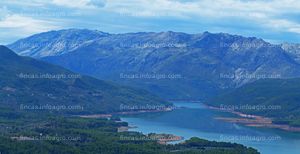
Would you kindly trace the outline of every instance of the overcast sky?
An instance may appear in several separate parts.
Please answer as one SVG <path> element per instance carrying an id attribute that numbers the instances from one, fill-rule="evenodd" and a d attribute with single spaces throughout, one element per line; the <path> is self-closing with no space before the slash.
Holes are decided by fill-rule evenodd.
<path id="1" fill-rule="evenodd" d="M 163 31 L 173 31 L 191 33 L 201 33 L 205 31 L 214 32 L 222 32 L 247 36 L 253 36 L 261 38 L 273 43 L 290 42 L 300 43 L 300 0 L 0 0 L 0 44 L 6 44 L 31 35 L 37 33 L 53 30 L 71 28 L 80 28 L 95 29 L 106 32 L 113 33 L 152 31 L 158 32 Z"/>

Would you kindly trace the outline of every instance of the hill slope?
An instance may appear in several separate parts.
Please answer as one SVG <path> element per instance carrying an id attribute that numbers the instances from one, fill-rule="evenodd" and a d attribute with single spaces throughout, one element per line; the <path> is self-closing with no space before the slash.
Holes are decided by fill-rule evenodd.
<path id="1" fill-rule="evenodd" d="M 273 79 L 259 80 L 255 82 L 248 84 L 236 89 L 229 91 L 225 92 L 207 102 L 212 105 L 220 107 L 220 103 L 224 109 L 231 109 L 236 108 L 236 110 L 241 111 L 245 113 L 261 115 L 274 118 L 275 122 L 288 123 L 292 125 L 300 126 L 300 79 L 299 78 L 295 79 Z"/>
<path id="2" fill-rule="evenodd" d="M 32 59 L 32 58 L 18 56 L 15 53 L 4 46 L 0 46 L 0 97 L 1 107 L 4 108 L 10 107 L 10 109 L 17 110 L 24 109 L 32 111 L 42 111 L 40 110 L 58 111 L 55 109 L 49 109 L 49 107 L 60 107 L 65 112 L 94 113 L 98 113 L 120 111 L 120 105 L 147 105 L 168 104 L 157 97 L 144 91 L 120 86 L 85 76 L 81 76 L 63 68 Z M 67 108 L 62 108 L 63 105 Z"/>

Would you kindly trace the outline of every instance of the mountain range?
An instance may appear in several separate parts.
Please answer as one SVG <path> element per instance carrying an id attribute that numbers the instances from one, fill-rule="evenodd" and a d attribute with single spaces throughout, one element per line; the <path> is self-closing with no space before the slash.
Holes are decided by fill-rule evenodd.
<path id="1" fill-rule="evenodd" d="M 11 50 L 4 46 L 0 46 L 0 128 L 1 132 L 0 139 L 0 152 L 9 153 L 121 153 L 226 153 L 237 154 L 241 153 L 250 154 L 255 154 L 260 153 L 255 149 L 234 143 L 210 141 L 194 137 L 186 140 L 182 143 L 165 145 L 157 142 L 177 136 L 169 134 L 159 134 L 151 133 L 147 135 L 140 133 L 131 131 L 127 132 L 117 132 L 122 128 L 128 128 L 128 123 L 121 121 L 119 117 L 103 118 L 86 118 L 74 116 L 80 114 L 89 114 L 108 113 L 124 111 L 120 106 L 139 107 L 152 107 L 156 106 L 161 107 L 171 106 L 171 104 L 144 90 L 131 88 L 106 81 L 100 80 L 87 76 L 72 72 L 62 67 L 28 57 L 18 55 Z M 55 54 L 64 54 L 59 51 Z"/>
<path id="2" fill-rule="evenodd" d="M 196 34 L 189 34 L 169 31 L 157 33 L 151 32 L 128 33 L 122 34 L 110 34 L 94 30 L 70 29 L 65 30 L 51 31 L 34 35 L 17 41 L 7 46 L 20 55 L 25 56 L 30 56 L 51 63 L 62 66 L 75 72 L 95 77 L 99 79 L 104 79 L 113 81 L 122 84 L 144 89 L 166 99 L 193 99 L 200 100 L 209 98 L 224 90 L 239 87 L 247 83 L 263 78 L 291 78 L 300 76 L 300 67 L 298 49 L 292 44 L 278 45 L 274 45 L 258 38 L 252 37 L 246 37 L 221 33 L 211 33 L 207 32 Z"/>

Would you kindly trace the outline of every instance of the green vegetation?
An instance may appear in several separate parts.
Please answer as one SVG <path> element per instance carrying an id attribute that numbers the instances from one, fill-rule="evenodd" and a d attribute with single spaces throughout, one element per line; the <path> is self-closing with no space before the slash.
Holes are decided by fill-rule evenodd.
<path id="1" fill-rule="evenodd" d="M 210 104 L 219 107 L 221 103 L 229 108 L 236 106 L 238 111 L 240 111 L 244 113 L 260 115 L 274 118 L 274 123 L 288 124 L 294 126 L 300 126 L 300 79 L 296 78 L 297 79 L 269 79 L 261 80 L 251 83 L 245 85 L 239 88 L 229 91 L 225 92 L 207 102 Z"/>
<path id="2" fill-rule="evenodd" d="M 48 154 L 46 153 L 57 154 L 83 153 L 90 154 L 133 154 L 137 153 L 141 154 L 172 153 L 208 153 L 253 154 L 259 153 L 254 149 L 237 144 L 212 142 L 195 138 L 190 140 L 185 143 L 174 145 L 167 145 L 159 144 L 157 140 L 142 140 L 148 136 L 135 132 L 126 132 L 118 133 L 118 128 L 129 126 L 124 122 L 120 122 L 118 117 L 114 117 L 110 119 L 86 119 L 72 116 L 75 114 L 102 113 L 108 113 L 120 111 L 120 105 L 171 105 L 146 92 L 116 85 L 85 76 L 79 77 L 74 73 L 59 67 L 48 64 L 29 58 L 18 56 L 4 46 L 0 46 L 0 150 L 0 154 Z M 45 78 L 44 74 L 55 75 L 66 75 L 66 78 Z M 68 78 L 68 75 L 75 75 L 77 78 Z M 133 140 L 128 140 L 123 136 L 133 138 Z M 71 109 L 67 106 L 78 106 Z M 64 106 L 67 108 L 60 108 Z"/>
<path id="3" fill-rule="evenodd" d="M 47 105 L 52 107 L 63 106 L 68 109 L 61 110 L 58 112 L 76 113 L 80 114 L 116 112 L 121 110 L 119 105 L 164 105 L 169 106 L 170 104 L 151 94 L 142 90 L 138 90 L 95 79 L 90 77 L 80 75 L 69 71 L 60 67 L 26 57 L 20 57 L 4 46 L 0 46 L 0 107 L 10 107 L 11 109 L 18 110 L 21 108 L 25 110 L 31 109 L 35 106 L 39 107 L 43 105 Z M 58 110 L 51 110 L 52 112 L 56 112 Z M 35 109 L 36 112 L 41 110 Z"/>
<path id="4" fill-rule="evenodd" d="M 158 144 L 156 140 L 146 140 L 147 136 L 136 132 L 126 132 L 118 133 L 116 128 L 123 126 L 127 126 L 128 124 L 124 122 L 119 122 L 107 119 L 89 119 L 74 117 L 64 117 L 51 114 L 38 114 L 25 112 L 27 113 L 11 113 L 11 116 L 1 116 L 0 121 L 0 127 L 1 131 L 0 140 L 0 152 L 6 154 L 15 153 L 13 154 L 22 153 L 34 154 L 37 153 L 61 153 L 59 154 L 68 153 L 98 153 L 131 154 L 138 153 L 142 154 L 167 153 L 198 153 L 213 154 L 220 153 L 241 154 L 254 154 L 259 153 L 254 149 L 245 147 L 243 145 L 219 142 L 213 142 L 196 138 L 193 138 L 181 144 L 169 145 Z M 12 118 L 14 116 L 19 118 Z"/>

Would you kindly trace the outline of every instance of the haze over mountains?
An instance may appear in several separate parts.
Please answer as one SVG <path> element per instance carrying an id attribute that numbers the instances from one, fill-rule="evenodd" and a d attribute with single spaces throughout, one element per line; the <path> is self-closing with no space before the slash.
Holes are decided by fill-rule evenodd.
<path id="1" fill-rule="evenodd" d="M 59 111 L 62 113 L 75 113 L 79 114 L 88 113 L 105 113 L 123 111 L 120 107 L 121 104 L 130 106 L 135 105 L 169 105 L 166 102 L 151 94 L 144 91 L 126 87 L 95 79 L 90 77 L 77 74 L 58 66 L 53 65 L 27 57 L 23 57 L 19 56 L 5 46 L 0 46 L 0 109 L 8 109 L 18 111 L 22 110 L 37 111 Z M 58 110 L 53 107 L 61 107 L 63 106 L 67 107 Z M 47 104 L 48 108 L 41 108 L 46 106 Z"/>
<path id="2" fill-rule="evenodd" d="M 93 76 L 102 79 L 112 80 L 122 84 L 143 88 L 166 99 L 205 99 L 217 93 L 223 89 L 238 87 L 246 83 L 262 78 L 291 78 L 300 76 L 300 67 L 298 50 L 292 44 L 278 45 L 273 45 L 261 39 L 250 37 L 246 37 L 221 33 L 214 34 L 207 32 L 199 34 L 189 34 L 173 32 L 150 33 L 144 33 L 110 34 L 98 31 L 74 29 L 52 31 L 34 35 L 20 40 L 7 46 L 22 56 L 29 56 L 62 66 L 76 72 Z"/>

